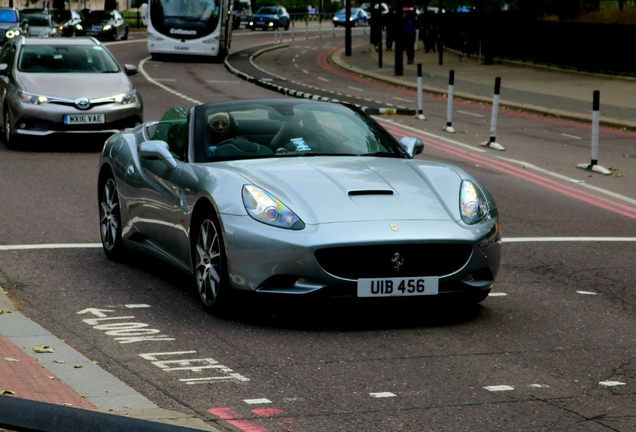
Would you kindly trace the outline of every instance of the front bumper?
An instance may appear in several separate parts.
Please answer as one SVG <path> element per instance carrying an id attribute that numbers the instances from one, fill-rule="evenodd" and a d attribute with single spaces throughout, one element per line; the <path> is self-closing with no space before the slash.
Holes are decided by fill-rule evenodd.
<path id="1" fill-rule="evenodd" d="M 16 134 L 34 136 L 46 136 L 58 134 L 92 133 L 101 134 L 112 134 L 124 129 L 133 127 L 143 122 L 143 107 L 139 94 L 138 101 L 127 105 L 112 104 L 99 105 L 87 110 L 80 110 L 72 106 L 49 103 L 40 105 L 28 104 L 19 101 L 19 110 L 14 110 L 13 130 Z M 97 115 L 104 114 L 104 123 L 84 124 L 65 124 L 64 117 L 68 115 Z"/>
<path id="2" fill-rule="evenodd" d="M 392 221 L 399 226 L 399 231 L 392 231 L 387 221 L 374 221 L 326 224 L 309 226 L 300 231 L 289 231 L 260 224 L 247 217 L 222 215 L 224 232 L 233 232 L 226 240 L 231 284 L 234 289 L 279 294 L 321 294 L 340 297 L 356 297 L 357 278 L 373 277 L 380 278 L 422 276 L 439 276 L 439 294 L 464 293 L 476 293 L 490 290 L 498 273 L 501 254 L 501 238 L 495 219 L 470 227 L 451 221 Z M 402 251 L 404 260 L 412 264 L 410 269 L 405 268 L 398 274 L 390 265 L 384 270 L 378 268 L 383 259 L 389 264 L 394 252 Z M 451 267 L 434 264 L 442 260 L 434 254 L 453 253 L 462 247 L 464 256 Z M 324 260 L 329 250 L 338 252 L 337 260 L 345 261 L 336 266 Z M 347 272 L 347 265 L 357 269 Z M 347 254 L 354 249 L 357 255 Z"/>

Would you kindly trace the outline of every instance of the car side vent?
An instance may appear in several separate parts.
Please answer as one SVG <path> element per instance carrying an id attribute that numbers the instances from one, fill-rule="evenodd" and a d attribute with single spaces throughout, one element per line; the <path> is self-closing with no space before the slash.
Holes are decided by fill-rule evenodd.
<path id="1" fill-rule="evenodd" d="M 349 191 L 348 194 L 350 196 L 354 196 L 373 195 L 392 195 L 394 194 L 393 190 L 356 190 L 354 191 Z"/>

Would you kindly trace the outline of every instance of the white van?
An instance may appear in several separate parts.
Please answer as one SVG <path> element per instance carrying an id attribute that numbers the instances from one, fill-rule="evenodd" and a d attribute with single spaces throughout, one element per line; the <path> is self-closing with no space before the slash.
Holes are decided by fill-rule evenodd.
<path id="1" fill-rule="evenodd" d="M 250 0 L 234 0 L 232 8 L 233 29 L 238 29 L 242 23 L 243 23 L 247 29 L 249 17 L 252 15 L 252 9 Z"/>

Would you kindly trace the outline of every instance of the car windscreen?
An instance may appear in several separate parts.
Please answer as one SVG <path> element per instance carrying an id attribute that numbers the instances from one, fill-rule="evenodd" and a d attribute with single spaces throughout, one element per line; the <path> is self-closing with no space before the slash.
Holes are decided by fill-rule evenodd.
<path id="1" fill-rule="evenodd" d="M 113 20 L 114 18 L 113 13 L 108 11 L 92 11 L 86 16 L 86 20 L 91 21 L 104 21 Z"/>
<path id="2" fill-rule="evenodd" d="M 29 15 L 25 16 L 30 26 L 39 27 L 46 27 L 51 26 L 51 22 L 49 17 L 47 16 Z"/>
<path id="3" fill-rule="evenodd" d="M 279 101 L 266 103 L 253 103 L 211 104 L 198 107 L 196 112 L 195 141 L 195 162 L 211 162 L 250 158 L 277 157 L 354 156 L 408 157 L 401 145 L 377 123 L 360 112 L 339 104 Z"/>
<path id="4" fill-rule="evenodd" d="M 67 10 L 56 10 L 58 11 L 53 11 L 53 15 L 57 22 L 61 22 L 66 21 L 71 19 L 71 11 Z"/>
<path id="5" fill-rule="evenodd" d="M 257 14 L 264 15 L 276 15 L 277 13 L 277 9 L 273 8 L 269 8 L 263 7 L 262 9 L 261 7 L 257 13 Z"/>
<path id="6" fill-rule="evenodd" d="M 15 11 L 9 10 L 4 10 L 0 11 L 0 22 L 5 23 L 17 23 L 17 15 Z"/>
<path id="7" fill-rule="evenodd" d="M 22 72 L 31 73 L 116 73 L 120 71 L 119 66 L 110 54 L 102 46 L 88 45 L 25 45 L 20 52 L 18 63 L 18 70 Z"/>

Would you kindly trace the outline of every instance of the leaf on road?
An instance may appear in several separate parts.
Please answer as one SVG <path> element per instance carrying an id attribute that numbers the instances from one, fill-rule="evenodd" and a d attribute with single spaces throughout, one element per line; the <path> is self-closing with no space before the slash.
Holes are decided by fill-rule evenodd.
<path id="1" fill-rule="evenodd" d="M 15 391 L 0 389 L 0 395 L 10 394 L 11 395 L 15 395 L 16 393 Z"/>
<path id="2" fill-rule="evenodd" d="M 33 351 L 37 353 L 54 353 L 54 349 L 46 345 L 36 345 L 38 346 L 33 347 Z"/>
<path id="3" fill-rule="evenodd" d="M 4 309 L 0 309 L 0 315 L 6 313 L 11 313 L 12 311 Z"/>
<path id="4" fill-rule="evenodd" d="M 20 360 L 9 357 L 5 357 L 4 359 L 8 362 L 20 362 Z"/>
<path id="5" fill-rule="evenodd" d="M 67 363 L 63 360 L 54 360 L 55 363 L 62 364 Z"/>
<path id="6" fill-rule="evenodd" d="M 78 369 L 83 367 L 83 366 L 79 364 L 75 364 L 77 365 L 74 365 L 74 368 Z"/>

